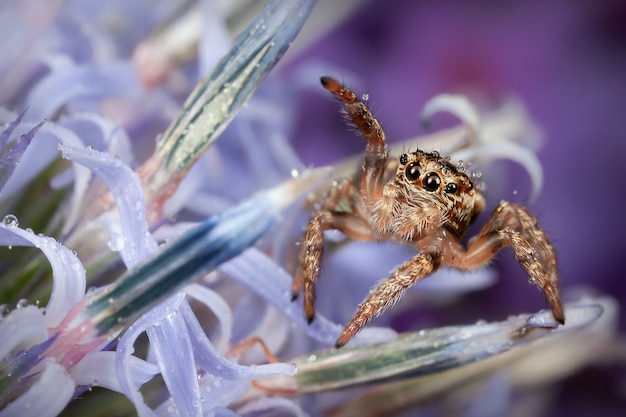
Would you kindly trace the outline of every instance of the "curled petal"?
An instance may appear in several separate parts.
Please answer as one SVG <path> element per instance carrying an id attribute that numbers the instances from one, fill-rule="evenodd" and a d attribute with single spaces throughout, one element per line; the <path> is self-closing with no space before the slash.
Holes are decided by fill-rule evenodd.
<path id="1" fill-rule="evenodd" d="M 97 351 L 88 354 L 76 365 L 70 369 L 70 374 L 72 378 L 78 386 L 100 386 L 123 394 L 123 389 L 116 371 L 115 364 L 117 353 L 112 351 Z M 158 372 L 158 367 L 151 363 L 142 360 L 134 356 L 128 356 L 126 362 L 126 366 L 130 374 L 133 378 L 131 384 L 135 386 L 140 386 L 154 377 Z"/>
<path id="2" fill-rule="evenodd" d="M 42 235 L 36 235 L 31 231 L 24 230 L 15 225 L 9 226 L 3 223 L 0 226 L 0 244 L 7 246 L 35 246 L 42 251 L 50 263 L 53 275 L 53 284 L 51 296 L 46 308 L 45 322 L 47 326 L 52 327 L 58 325 L 70 309 L 85 296 L 86 285 L 85 270 L 82 264 L 75 254 L 52 238 Z"/>
<path id="3" fill-rule="evenodd" d="M 196 351 L 196 360 L 199 366 L 211 374 L 223 380 L 246 381 L 278 375 L 292 375 L 295 371 L 294 367 L 290 364 L 282 363 L 277 363 L 254 366 L 249 366 L 239 365 L 228 360 L 217 352 L 203 331 L 195 316 L 188 305 L 182 305 L 181 310 L 188 326 L 190 331 L 190 335 Z"/>
<path id="4" fill-rule="evenodd" d="M 470 145 L 479 143 L 480 127 L 480 117 L 478 112 L 470 100 L 465 95 L 440 94 L 429 100 L 425 105 L 421 116 L 424 124 L 428 124 L 429 120 L 435 113 L 444 111 L 449 112 L 458 117 L 463 123 L 467 130 L 466 140 Z"/>
<path id="5" fill-rule="evenodd" d="M 452 155 L 459 160 L 482 162 L 495 159 L 507 159 L 518 163 L 524 167 L 530 176 L 531 182 L 531 192 L 529 198 L 530 201 L 535 200 L 540 193 L 543 182 L 543 171 L 542 166 L 535 153 L 519 144 L 512 142 L 497 142 L 485 146 L 473 147 L 462 149 Z"/>
<path id="6" fill-rule="evenodd" d="M 131 142 L 125 130 L 115 123 L 108 119 L 96 113 L 82 113 L 75 114 L 61 120 L 56 124 L 73 132 L 81 139 L 83 145 L 95 147 L 95 149 L 104 150 L 115 156 L 127 164 L 133 163 L 134 159 L 133 151 Z"/>
<path id="7" fill-rule="evenodd" d="M 29 389 L 15 400 L 4 407 L 0 412 L 0 417 L 10 417 L 14 416 L 27 417 L 53 417 L 58 415 L 67 405 L 72 398 L 75 386 L 74 382 L 67 373 L 65 368 L 52 359 L 46 359 L 43 363 L 43 369 Z"/>
<path id="8" fill-rule="evenodd" d="M 144 203 L 142 186 L 136 174 L 120 160 L 107 153 L 97 151 L 93 149 L 77 147 L 62 142 L 59 146 L 63 156 L 88 168 L 105 182 L 115 197 L 120 218 L 120 234 L 112 233 L 110 247 L 119 251 L 127 267 L 131 268 L 140 261 L 148 257 L 157 247 L 156 241 L 149 232 L 145 216 L 146 211 Z"/>
<path id="9" fill-rule="evenodd" d="M 229 344 L 231 338 L 233 321 L 233 316 L 229 306 L 223 298 L 216 292 L 204 286 L 196 284 L 191 284 L 185 288 L 186 294 L 207 306 L 215 315 L 220 325 L 221 336 L 218 341 L 212 343 L 221 351 L 225 350 Z"/>

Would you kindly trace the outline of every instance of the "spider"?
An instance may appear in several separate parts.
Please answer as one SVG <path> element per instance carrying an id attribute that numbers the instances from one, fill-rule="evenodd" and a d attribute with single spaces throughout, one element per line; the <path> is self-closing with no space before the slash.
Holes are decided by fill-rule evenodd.
<path id="1" fill-rule="evenodd" d="M 388 240 L 413 246 L 418 252 L 413 258 L 397 267 L 386 280 L 372 288 L 338 338 L 334 347 L 340 348 L 350 341 L 365 325 L 396 303 L 407 289 L 444 266 L 470 271 L 489 262 L 501 248 L 511 246 L 516 258 L 529 276 L 529 282 L 540 288 L 551 307 L 553 316 L 558 323 L 564 324 L 564 313 L 558 290 L 557 261 L 554 249 L 535 218 L 522 206 L 502 200 L 478 234 L 464 248 L 461 243 L 468 227 L 485 207 L 484 196 L 469 177 L 437 152 L 418 151 L 403 154 L 396 160 L 388 159 L 384 130 L 365 104 L 349 89 L 330 77 L 321 77 L 321 84 L 342 102 L 346 112 L 366 142 L 365 152 L 360 182 L 348 178 L 336 181 L 321 203 L 321 208 L 313 216 L 302 239 L 292 290 L 294 300 L 303 289 L 304 312 L 310 324 L 315 318 L 315 284 L 319 275 L 324 243 L 324 230 L 338 229 L 349 238 L 364 241 Z"/>

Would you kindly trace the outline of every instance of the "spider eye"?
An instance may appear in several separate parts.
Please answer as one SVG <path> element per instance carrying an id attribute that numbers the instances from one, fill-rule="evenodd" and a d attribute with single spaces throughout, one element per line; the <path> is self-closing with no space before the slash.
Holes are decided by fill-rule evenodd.
<path id="1" fill-rule="evenodd" d="M 409 159 L 407 154 L 402 154 L 399 158 L 399 160 L 400 164 L 404 165 L 408 162 L 408 158 Z"/>
<path id="2" fill-rule="evenodd" d="M 433 172 L 427 175 L 423 183 L 425 189 L 432 192 L 437 190 L 439 187 L 441 183 L 441 179 L 438 174 L 437 174 Z"/>
<path id="3" fill-rule="evenodd" d="M 444 187 L 444 191 L 451 194 L 456 192 L 458 188 L 456 184 L 454 183 L 449 183 Z"/>
<path id="4" fill-rule="evenodd" d="M 419 164 L 415 162 L 412 162 L 414 163 L 409 164 L 406 169 L 406 176 L 408 180 L 413 181 L 414 181 L 419 178 L 420 175 Z"/>

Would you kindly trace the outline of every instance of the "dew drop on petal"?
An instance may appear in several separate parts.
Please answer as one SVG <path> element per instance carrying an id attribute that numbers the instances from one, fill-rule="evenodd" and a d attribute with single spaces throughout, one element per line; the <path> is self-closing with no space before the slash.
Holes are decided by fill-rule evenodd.
<path id="1" fill-rule="evenodd" d="M 10 308 L 5 304 L 1 304 L 0 307 L 0 319 L 2 319 L 6 317 L 10 314 Z"/>
<path id="2" fill-rule="evenodd" d="M 28 306 L 29 304 L 28 300 L 24 298 L 23 298 L 19 300 L 18 301 L 16 304 L 16 308 L 24 308 Z"/>
<path id="3" fill-rule="evenodd" d="M 5 226 L 10 228 L 14 228 L 19 226 L 19 222 L 16 216 L 12 214 L 8 214 L 3 218 L 2 222 Z"/>
<path id="4" fill-rule="evenodd" d="M 109 248 L 113 251 L 114 251 L 118 252 L 124 248 L 124 237 L 118 234 L 111 234 L 109 239 L 107 243 Z"/>

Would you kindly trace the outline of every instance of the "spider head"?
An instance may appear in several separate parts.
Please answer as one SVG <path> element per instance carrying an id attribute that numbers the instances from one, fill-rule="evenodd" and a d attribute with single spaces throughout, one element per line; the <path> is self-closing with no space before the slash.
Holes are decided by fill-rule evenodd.
<path id="1" fill-rule="evenodd" d="M 454 231 L 459 237 L 463 236 L 468 226 L 484 208 L 485 204 L 483 195 L 474 185 L 473 181 L 463 172 L 446 158 L 441 157 L 437 152 L 424 152 L 419 150 L 412 153 L 405 153 L 400 156 L 395 180 L 399 185 L 403 195 L 405 204 L 426 212 L 435 213 L 439 221 L 437 226 L 444 227 Z"/>

